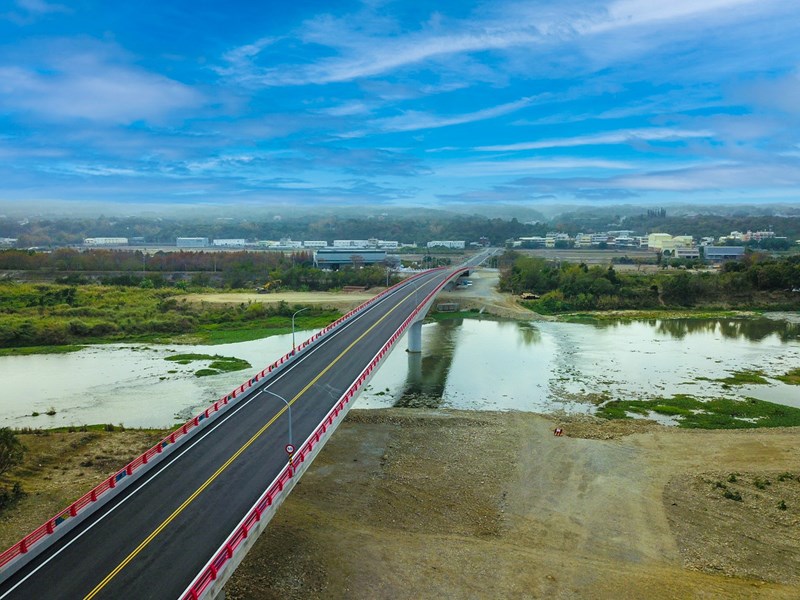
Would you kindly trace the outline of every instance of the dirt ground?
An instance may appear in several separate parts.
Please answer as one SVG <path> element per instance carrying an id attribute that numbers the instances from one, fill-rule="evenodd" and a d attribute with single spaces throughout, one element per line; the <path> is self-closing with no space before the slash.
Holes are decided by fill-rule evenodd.
<path id="1" fill-rule="evenodd" d="M 606 421 L 584 416 L 545 417 L 532 414 L 399 409 L 354 410 L 338 430 L 227 585 L 228 599 L 317 598 L 768 598 L 800 598 L 800 448 L 796 429 L 718 431 L 682 430 L 644 421 Z M 10 545 L 159 438 L 159 432 L 79 432 L 20 436 L 28 448 L 25 463 L 5 479 L 20 480 L 28 495 L 0 515 L 0 545 Z M 563 426 L 565 437 L 554 437 L 554 426 Z"/>
<path id="2" fill-rule="evenodd" d="M 215 293 L 191 294 L 181 297 L 190 302 L 205 302 L 215 304 L 231 304 L 250 303 L 277 304 L 283 300 L 291 305 L 315 305 L 334 308 L 347 312 L 381 292 L 385 288 L 375 288 L 364 292 L 355 292 L 349 293 L 337 292 L 279 292 L 262 294 L 254 293 Z"/>
<path id="3" fill-rule="evenodd" d="M 461 310 L 477 309 L 493 315 L 506 318 L 532 320 L 547 320 L 552 319 L 531 311 L 518 304 L 514 296 L 497 290 L 500 275 L 497 269 L 482 268 L 477 270 L 470 276 L 471 286 L 458 288 L 454 290 L 440 293 L 436 302 L 454 302 L 459 304 Z"/>
<path id="4" fill-rule="evenodd" d="M 796 430 L 690 431 L 637 422 L 606 422 L 584 417 L 562 422 L 526 413 L 474 413 L 390 409 L 378 411 L 353 411 L 287 501 L 227 586 L 228 599 L 327 598 L 796 598 L 800 596 L 800 456 Z M 740 490 L 741 501 L 725 498 L 724 490 Z M 552 435 L 555 424 L 565 427 L 565 438 Z M 727 481 L 736 472 L 736 484 Z"/>
<path id="5" fill-rule="evenodd" d="M 547 318 L 530 311 L 519 305 L 512 296 L 496 291 L 499 278 L 499 270 L 483 268 L 477 270 L 470 279 L 474 285 L 439 294 L 437 302 L 458 302 L 463 310 L 475 308 L 500 317 L 539 320 Z M 363 292 L 347 293 L 337 292 L 279 292 L 266 294 L 248 293 L 211 293 L 186 295 L 185 299 L 190 302 L 201 302 L 231 304 L 254 302 L 273 304 L 284 301 L 290 304 L 317 305 L 335 308 L 347 312 L 377 294 L 385 288 L 374 288 Z"/>

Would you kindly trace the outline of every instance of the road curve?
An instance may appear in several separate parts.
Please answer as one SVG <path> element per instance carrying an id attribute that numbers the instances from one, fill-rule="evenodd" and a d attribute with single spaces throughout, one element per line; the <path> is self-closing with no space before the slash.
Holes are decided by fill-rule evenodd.
<path id="1" fill-rule="evenodd" d="M 288 442 L 289 410 L 275 394 L 290 401 L 294 444 L 306 438 L 415 307 L 453 271 L 431 271 L 402 285 L 322 338 L 282 372 L 253 387 L 249 394 L 129 487 L 119 492 L 114 498 L 26 566 L 0 584 L 0 600 L 41 598 L 58 599 L 92 598 L 177 599 L 287 462 L 284 446 Z"/>

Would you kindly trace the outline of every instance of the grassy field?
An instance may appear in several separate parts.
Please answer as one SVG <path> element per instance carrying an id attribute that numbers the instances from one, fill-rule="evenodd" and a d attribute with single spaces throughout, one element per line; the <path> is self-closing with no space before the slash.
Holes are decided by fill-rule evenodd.
<path id="1" fill-rule="evenodd" d="M 776 378 L 787 384 L 794 385 L 800 385 L 800 368 L 789 370 L 789 372 Z"/>
<path id="2" fill-rule="evenodd" d="M 229 357 L 218 355 L 213 355 L 190 353 L 179 354 L 166 357 L 165 360 L 175 362 L 179 364 L 186 365 L 199 361 L 209 363 L 207 367 L 198 370 L 194 374 L 199 377 L 203 376 L 216 375 L 225 372 L 232 372 L 251 368 L 252 366 L 248 361 L 233 357 Z"/>
<path id="3" fill-rule="evenodd" d="M 676 395 L 670 398 L 661 398 L 649 400 L 618 400 L 605 403 L 597 410 L 597 415 L 609 419 L 631 419 L 633 414 L 646 418 L 652 413 L 673 417 L 679 427 L 707 429 L 737 429 L 746 428 L 800 426 L 800 409 L 751 398 L 742 401 L 720 398 L 704 401 L 688 395 Z"/>
<path id="4" fill-rule="evenodd" d="M 131 287 L 88 285 L 77 286 L 2 282 L 0 286 L 0 353 L 5 354 L 55 353 L 74 351 L 82 344 L 111 342 L 200 343 L 216 344 L 251 340 L 291 331 L 291 316 L 303 305 L 291 305 L 283 300 L 270 305 L 245 301 L 233 304 L 217 304 L 188 302 L 183 291 L 176 288 L 151 289 Z M 298 329 L 321 328 L 341 316 L 337 309 L 311 306 L 296 318 L 295 324 Z"/>

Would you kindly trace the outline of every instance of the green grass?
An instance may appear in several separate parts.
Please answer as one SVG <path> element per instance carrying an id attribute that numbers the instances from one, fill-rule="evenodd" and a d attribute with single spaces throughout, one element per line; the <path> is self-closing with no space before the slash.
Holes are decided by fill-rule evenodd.
<path id="1" fill-rule="evenodd" d="M 789 371 L 783 375 L 778 376 L 777 379 L 787 384 L 794 385 L 800 385 L 800 368 L 796 368 Z"/>
<path id="2" fill-rule="evenodd" d="M 171 356 L 165 357 L 165 360 L 185 365 L 198 361 L 210 361 L 208 366 L 195 372 L 195 376 L 199 377 L 215 375 L 225 372 L 233 372 L 251 368 L 251 364 L 248 361 L 234 357 L 229 357 L 218 355 L 211 355 L 195 353 L 186 353 L 184 354 L 176 354 Z"/>
<path id="3" fill-rule="evenodd" d="M 54 346 L 40 346 L 24 347 L 0 348 L 0 357 L 5 356 L 17 356 L 39 354 L 64 354 L 79 351 L 85 347 L 81 345 L 58 345 Z"/>
<path id="4" fill-rule="evenodd" d="M 622 321 L 685 319 L 702 319 L 739 318 L 743 316 L 741 311 L 695 309 L 677 310 L 673 308 L 666 308 L 662 309 L 634 310 L 622 310 L 579 312 L 574 312 L 558 315 L 558 321 L 584 323 L 591 322 Z"/>
<path id="5" fill-rule="evenodd" d="M 800 426 L 800 409 L 751 398 L 744 400 L 736 400 L 719 398 L 703 401 L 688 395 L 676 395 L 671 398 L 662 398 L 651 400 L 610 401 L 598 409 L 597 415 L 609 419 L 618 419 L 631 418 L 630 413 L 647 415 L 650 411 L 675 417 L 679 427 L 687 428 L 712 429 L 729 429 L 790 426 Z"/>
<path id="6" fill-rule="evenodd" d="M 764 377 L 764 373 L 761 371 L 746 370 L 742 371 L 737 371 L 733 373 L 728 377 L 717 380 L 722 383 L 730 386 L 735 385 L 762 384 L 768 384 L 768 380 Z"/>
<path id="7" fill-rule="evenodd" d="M 251 340 L 291 331 L 291 316 L 299 307 L 281 303 L 273 306 L 244 302 L 233 305 L 215 305 L 207 303 L 190 303 L 183 297 L 186 291 L 176 288 L 147 289 L 113 286 L 89 285 L 71 286 L 56 284 L 36 284 L 0 282 L 0 355 L 64 352 L 78 350 L 79 345 L 114 342 L 170 342 L 223 343 Z M 298 316 L 296 323 L 297 329 L 311 329 L 323 327 L 341 315 L 337 310 L 309 306 L 308 312 Z"/>

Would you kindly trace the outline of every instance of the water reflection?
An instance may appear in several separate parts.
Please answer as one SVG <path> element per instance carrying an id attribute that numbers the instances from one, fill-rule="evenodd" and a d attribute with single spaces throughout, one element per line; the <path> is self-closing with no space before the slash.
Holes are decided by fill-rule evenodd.
<path id="1" fill-rule="evenodd" d="M 452 363 L 457 334 L 463 324 L 463 319 L 453 319 L 441 322 L 433 331 L 433 335 L 427 336 L 425 340 L 426 348 L 424 353 L 407 353 L 408 359 L 408 373 L 403 391 L 393 406 L 400 407 L 418 407 L 435 408 L 441 406 L 443 394 Z"/>
<path id="2" fill-rule="evenodd" d="M 530 346 L 541 343 L 542 339 L 540 330 L 534 325 L 531 323 L 517 322 L 519 338 L 525 346 Z"/>
<path id="3" fill-rule="evenodd" d="M 680 393 L 705 398 L 756 398 L 800 407 L 798 388 L 786 385 L 775 379 L 800 363 L 799 324 L 775 319 L 716 319 L 638 320 L 588 324 L 552 322 L 521 323 L 488 319 L 451 320 L 423 325 L 423 354 L 393 353 L 371 383 L 373 387 L 362 395 L 358 405 L 374 408 L 388 406 L 436 408 L 443 406 L 466 409 L 507 409 L 547 412 L 562 410 L 569 412 L 592 412 L 603 398 L 658 398 Z M 766 385 L 726 386 L 723 380 L 739 370 L 763 371 L 770 382 Z"/>
<path id="4" fill-rule="evenodd" d="M 683 339 L 687 336 L 697 334 L 719 334 L 728 339 L 744 339 L 750 341 L 761 341 L 773 335 L 783 342 L 800 340 L 800 323 L 763 318 L 754 319 L 750 318 L 709 319 L 705 318 L 688 318 L 686 319 L 649 319 L 634 321 L 614 321 L 595 324 L 599 328 L 610 328 L 633 327 L 638 323 L 646 323 L 654 328 L 658 333 L 666 335 L 676 339 Z"/>

